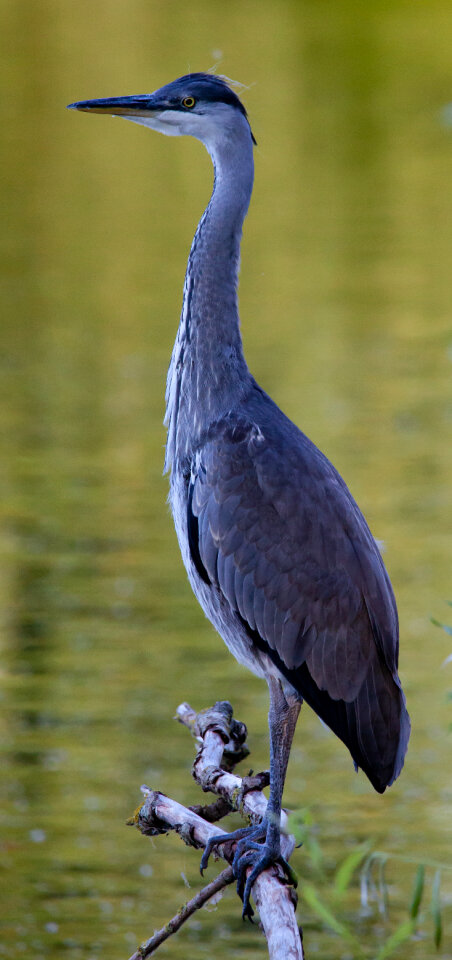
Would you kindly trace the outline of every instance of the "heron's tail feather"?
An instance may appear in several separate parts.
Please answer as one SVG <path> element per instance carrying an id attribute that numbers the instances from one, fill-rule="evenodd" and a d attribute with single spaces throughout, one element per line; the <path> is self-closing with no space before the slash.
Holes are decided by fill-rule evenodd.
<path id="1" fill-rule="evenodd" d="M 376 790 L 382 793 L 398 776 L 402 769 L 410 732 L 410 722 L 398 677 L 394 677 L 375 651 L 366 676 L 355 699 L 349 702 L 333 699 L 326 690 L 319 689 L 312 678 L 305 662 L 295 671 L 282 671 L 298 692 L 349 749 L 354 761 L 365 773 Z"/>

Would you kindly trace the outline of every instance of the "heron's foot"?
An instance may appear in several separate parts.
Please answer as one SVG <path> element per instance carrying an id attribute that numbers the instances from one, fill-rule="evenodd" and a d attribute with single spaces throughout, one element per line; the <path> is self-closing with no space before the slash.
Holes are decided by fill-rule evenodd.
<path id="1" fill-rule="evenodd" d="M 238 842 L 232 866 L 237 882 L 237 891 L 243 902 L 242 917 L 252 917 L 253 912 L 249 902 L 252 886 L 259 875 L 265 870 L 274 865 L 281 866 L 286 882 L 296 887 L 298 882 L 297 875 L 290 865 L 281 854 L 279 829 L 275 829 L 275 824 L 264 819 L 258 828 Z"/>
<path id="2" fill-rule="evenodd" d="M 200 863 L 200 868 L 201 876 L 207 867 L 210 856 L 218 847 L 224 844 L 239 841 L 247 837 L 249 833 L 259 829 L 260 831 L 260 824 L 259 827 L 248 827 L 240 828 L 230 833 L 223 833 L 209 838 L 203 853 Z"/>
<path id="3" fill-rule="evenodd" d="M 281 856 L 279 829 L 275 829 L 275 824 L 264 819 L 261 823 L 256 826 L 246 827 L 229 834 L 224 834 L 210 839 L 203 854 L 200 865 L 201 873 L 206 868 L 210 854 L 217 847 L 224 843 L 237 843 L 232 866 L 237 883 L 237 891 L 243 902 L 242 917 L 251 919 L 254 913 L 250 903 L 250 895 L 253 884 L 259 875 L 270 866 L 277 864 L 282 868 L 287 883 L 297 886 L 297 876 L 287 861 Z M 252 868 L 247 877 L 247 871 Z"/>

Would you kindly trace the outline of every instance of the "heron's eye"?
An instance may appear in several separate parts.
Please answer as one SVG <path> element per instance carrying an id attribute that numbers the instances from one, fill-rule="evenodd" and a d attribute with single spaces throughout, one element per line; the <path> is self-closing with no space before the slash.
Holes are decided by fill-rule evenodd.
<path id="1" fill-rule="evenodd" d="M 190 109 L 194 107 L 195 103 L 196 102 L 194 97 L 188 96 L 190 97 L 187 97 L 182 100 L 182 104 L 185 108 Z"/>

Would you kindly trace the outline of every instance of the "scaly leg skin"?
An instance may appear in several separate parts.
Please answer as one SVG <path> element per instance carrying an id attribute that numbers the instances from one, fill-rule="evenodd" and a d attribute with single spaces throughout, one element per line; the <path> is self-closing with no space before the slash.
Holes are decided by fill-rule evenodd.
<path id="1" fill-rule="evenodd" d="M 261 823 L 255 826 L 241 828 L 229 834 L 224 834 L 211 838 L 208 842 L 202 857 L 200 866 L 201 874 L 206 867 L 211 852 L 223 843 L 236 841 L 237 845 L 232 864 L 234 875 L 237 881 L 237 891 L 243 902 L 242 916 L 251 918 L 254 914 L 249 901 L 251 889 L 256 879 L 262 871 L 274 864 L 280 865 L 284 871 L 288 882 L 296 886 L 296 875 L 285 859 L 281 856 L 280 843 L 280 823 L 282 794 L 292 740 L 301 705 L 300 701 L 294 698 L 288 701 L 282 689 L 280 681 L 269 675 L 268 680 L 270 695 L 269 725 L 270 729 L 270 794 L 266 814 Z M 246 874 L 248 867 L 253 867 L 247 878 Z"/>

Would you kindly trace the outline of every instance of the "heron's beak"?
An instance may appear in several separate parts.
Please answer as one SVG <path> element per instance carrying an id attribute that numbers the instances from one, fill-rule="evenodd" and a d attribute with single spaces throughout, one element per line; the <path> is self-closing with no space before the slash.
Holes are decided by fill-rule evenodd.
<path id="1" fill-rule="evenodd" d="M 130 118 L 141 117 L 151 118 L 157 116 L 163 110 L 167 109 L 167 105 L 158 101 L 156 97 L 152 95 L 129 96 L 82 101 L 69 104 L 68 109 L 111 115 L 116 115 L 125 116 Z"/>

